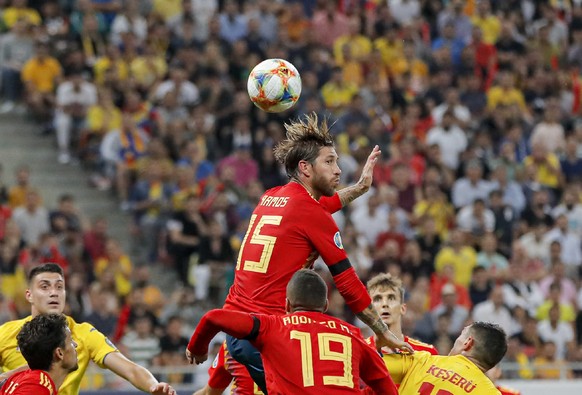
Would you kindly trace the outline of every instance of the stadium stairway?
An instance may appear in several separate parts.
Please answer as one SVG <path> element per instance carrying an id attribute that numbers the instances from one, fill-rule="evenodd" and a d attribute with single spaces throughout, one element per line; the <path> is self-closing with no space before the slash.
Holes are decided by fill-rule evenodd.
<path id="1" fill-rule="evenodd" d="M 57 150 L 54 136 L 41 136 L 39 127 L 24 115 L 17 115 L 12 113 L 0 115 L 0 162 L 3 167 L 2 181 L 7 185 L 15 184 L 14 170 L 21 164 L 27 164 L 31 170 L 31 184 L 39 189 L 45 206 L 50 210 L 56 208 L 59 195 L 68 193 L 74 196 L 77 206 L 86 218 L 90 220 L 98 215 L 104 216 L 108 220 L 109 228 L 109 234 L 120 242 L 125 251 L 130 251 L 131 243 L 131 237 L 129 231 L 130 217 L 119 209 L 119 204 L 110 192 L 96 190 L 89 185 L 89 175 L 80 165 L 60 165 L 57 160 Z M 174 279 L 164 267 L 154 267 L 151 274 L 151 280 L 163 289 L 169 290 Z"/>

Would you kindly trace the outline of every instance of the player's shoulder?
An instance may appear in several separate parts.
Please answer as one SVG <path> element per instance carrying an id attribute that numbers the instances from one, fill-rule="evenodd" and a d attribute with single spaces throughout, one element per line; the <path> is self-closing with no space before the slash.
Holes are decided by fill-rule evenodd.
<path id="1" fill-rule="evenodd" d="M 17 320 L 9 321 L 1 325 L 0 326 L 0 338 L 5 339 L 10 333 L 15 332 L 19 332 L 24 324 L 32 319 L 32 318 L 33 317 L 29 316 L 28 317 L 21 319 Z"/>
<path id="2" fill-rule="evenodd" d="M 433 355 L 439 355 L 438 351 L 434 345 L 423 342 L 417 339 L 411 338 L 407 336 L 405 336 L 404 341 L 410 344 L 415 351 L 426 351 L 432 354 Z"/>
<path id="3" fill-rule="evenodd" d="M 101 334 L 91 323 L 85 322 L 76 322 L 71 316 L 66 316 L 67 321 L 70 329 L 73 336 L 77 338 L 82 338 L 87 335 L 93 333 Z"/>

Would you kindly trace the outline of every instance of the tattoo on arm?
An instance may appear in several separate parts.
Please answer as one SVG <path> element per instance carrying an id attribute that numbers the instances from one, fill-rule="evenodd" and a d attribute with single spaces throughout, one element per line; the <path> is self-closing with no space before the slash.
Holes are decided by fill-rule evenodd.
<path id="1" fill-rule="evenodd" d="M 367 188 L 359 183 L 346 187 L 338 191 L 339 198 L 341 203 L 342 207 L 344 207 L 362 195 L 367 192 L 368 188 Z"/>
<path id="2" fill-rule="evenodd" d="M 366 309 L 356 315 L 359 319 L 372 329 L 374 333 L 379 334 L 386 332 L 388 329 L 387 325 L 383 322 L 378 314 L 371 303 Z"/>

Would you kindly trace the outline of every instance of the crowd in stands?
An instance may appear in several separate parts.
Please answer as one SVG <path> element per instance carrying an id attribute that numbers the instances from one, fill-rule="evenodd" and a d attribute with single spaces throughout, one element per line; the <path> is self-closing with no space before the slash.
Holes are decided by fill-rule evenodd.
<path id="1" fill-rule="evenodd" d="M 186 338 L 206 309 L 221 305 L 232 281 L 237 254 L 253 209 L 264 190 L 288 181 L 283 170 L 274 160 L 272 149 L 284 136 L 284 120 L 312 112 L 332 121 L 344 186 L 356 181 L 371 147 L 378 144 L 384 153 L 375 168 L 373 189 L 334 216 L 342 232 L 344 247 L 363 282 L 376 273 L 389 272 L 402 278 L 408 292 L 403 332 L 435 345 L 445 355 L 467 321 L 476 317 L 500 323 L 510 337 L 506 361 L 520 364 L 520 370 L 506 370 L 504 378 L 558 378 L 560 363 L 582 361 L 582 3 L 577 0 L 9 0 L 0 0 L 1 113 L 27 112 L 38 124 L 39 138 L 55 138 L 61 165 L 82 165 L 96 189 L 109 190 L 119 202 L 119 210 L 131 213 L 135 253 L 126 251 L 109 235 L 105 218 L 86 219 L 78 210 L 73 196 L 63 194 L 58 202 L 46 202 L 30 180 L 30 170 L 24 165 L 0 178 L 0 323 L 30 313 L 24 295 L 26 270 L 40 262 L 55 261 L 67 270 L 68 311 L 74 318 L 91 322 L 137 362 L 146 366 L 182 364 Z M 263 59 L 276 57 L 290 60 L 302 74 L 303 94 L 294 109 L 281 114 L 267 114 L 252 106 L 245 89 L 249 71 Z M 176 272 L 184 286 L 161 291 L 150 280 L 150 269 L 157 264 Z M 330 291 L 330 314 L 354 321 L 337 290 Z M 568 378 L 582 373 L 565 369 Z"/>

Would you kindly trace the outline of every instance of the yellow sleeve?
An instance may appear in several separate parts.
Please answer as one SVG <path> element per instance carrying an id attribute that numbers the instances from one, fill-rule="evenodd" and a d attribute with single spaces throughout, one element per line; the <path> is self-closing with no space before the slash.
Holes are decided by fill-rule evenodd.
<path id="1" fill-rule="evenodd" d="M 75 322 L 74 325 L 70 325 L 74 337 L 81 340 L 87 350 L 92 361 L 102 368 L 105 368 L 104 361 L 105 357 L 110 353 L 118 351 L 114 344 L 103 334 L 93 327 L 91 324 L 85 323 L 80 324 Z"/>
<path id="2" fill-rule="evenodd" d="M 382 357 L 391 377 L 396 384 L 400 384 L 402 382 L 408 371 L 410 371 L 414 363 L 415 355 L 425 353 L 423 352 L 418 352 L 413 355 L 397 354 L 386 354 Z"/>

